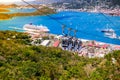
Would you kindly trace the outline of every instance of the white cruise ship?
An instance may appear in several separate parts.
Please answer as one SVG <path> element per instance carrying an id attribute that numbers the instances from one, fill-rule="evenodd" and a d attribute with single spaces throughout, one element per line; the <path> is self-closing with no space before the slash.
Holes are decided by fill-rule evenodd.
<path id="1" fill-rule="evenodd" d="M 33 32 L 37 33 L 42 32 L 49 32 L 50 30 L 45 26 L 41 25 L 37 26 L 39 25 L 33 25 L 31 22 L 30 24 L 26 24 L 23 26 L 23 30 L 27 31 L 28 32 Z"/>

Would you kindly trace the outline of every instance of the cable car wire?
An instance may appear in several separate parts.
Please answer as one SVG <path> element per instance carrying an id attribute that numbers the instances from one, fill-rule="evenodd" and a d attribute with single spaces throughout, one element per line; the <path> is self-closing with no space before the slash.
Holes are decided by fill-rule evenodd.
<path id="1" fill-rule="evenodd" d="M 82 33 L 86 35 L 93 36 L 99 38 L 103 38 L 101 39 L 105 38 L 109 38 L 105 36 L 104 37 L 100 35 L 94 34 L 90 34 L 92 33 L 82 31 L 77 29 L 74 29 L 65 25 L 64 23 L 57 20 L 48 14 L 46 16 L 60 24 L 65 26 L 65 28 L 69 28 L 73 30 L 76 30 L 76 32 Z M 37 8 L 28 2 L 24 0 L 22 0 L 23 2 L 29 5 L 38 11 L 43 13 L 47 13 L 46 12 L 40 11 L 41 10 Z M 103 16 L 107 18 L 105 19 L 108 19 L 110 21 L 106 16 Z M 99 13 L 102 14 L 104 13 Z M 113 23 L 113 25 L 114 25 L 114 24 Z"/>

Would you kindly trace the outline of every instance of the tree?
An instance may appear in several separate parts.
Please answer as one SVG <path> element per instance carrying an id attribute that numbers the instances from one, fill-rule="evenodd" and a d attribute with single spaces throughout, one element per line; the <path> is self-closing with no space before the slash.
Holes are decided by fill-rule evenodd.
<path id="1" fill-rule="evenodd" d="M 120 5 L 120 0 L 112 0 L 113 5 Z"/>

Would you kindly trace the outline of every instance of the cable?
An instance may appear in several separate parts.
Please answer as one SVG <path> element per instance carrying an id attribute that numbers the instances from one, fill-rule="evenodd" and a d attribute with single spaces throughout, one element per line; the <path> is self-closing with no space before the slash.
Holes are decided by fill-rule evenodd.
<path id="1" fill-rule="evenodd" d="M 116 26 L 109 18 L 104 15 L 104 13 L 102 13 L 99 11 L 98 11 L 101 15 L 105 17 L 113 26 Z"/>
<path id="2" fill-rule="evenodd" d="M 51 16 L 49 15 L 45 15 L 47 16 L 55 21 L 60 24 L 65 26 L 65 28 L 68 28 L 72 30 L 76 30 L 76 32 L 79 32 L 87 35 L 94 36 L 101 38 L 107 38 L 109 37 L 104 37 L 99 35 L 93 34 L 86 32 L 76 29 L 74 29 L 70 27 L 67 26 L 61 22 L 57 20 Z M 23 0 L 22 0 L 23 2 L 29 5 L 39 11 L 40 11 L 38 8 L 37 8 L 31 4 Z M 46 12 L 41 11 L 44 13 Z"/>
<path id="3" fill-rule="evenodd" d="M 23 2 L 29 5 L 34 8 L 38 11 L 43 13 L 47 13 L 42 11 L 41 11 L 37 8 L 26 1 L 22 0 Z M 55 19 L 49 15 L 45 15 L 59 23 L 60 24 L 62 24 L 61 22 Z M 64 25 L 65 24 L 63 24 L 63 25 Z"/>

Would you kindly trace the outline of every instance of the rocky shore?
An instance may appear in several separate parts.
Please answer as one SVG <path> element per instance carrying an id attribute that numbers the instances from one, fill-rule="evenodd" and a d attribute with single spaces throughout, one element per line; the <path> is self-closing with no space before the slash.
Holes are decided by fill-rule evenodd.
<path id="1" fill-rule="evenodd" d="M 109 9 L 101 9 L 100 12 L 114 16 L 120 16 L 120 9 L 111 9 L 113 10 Z"/>

